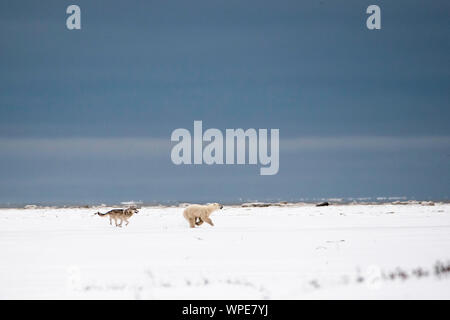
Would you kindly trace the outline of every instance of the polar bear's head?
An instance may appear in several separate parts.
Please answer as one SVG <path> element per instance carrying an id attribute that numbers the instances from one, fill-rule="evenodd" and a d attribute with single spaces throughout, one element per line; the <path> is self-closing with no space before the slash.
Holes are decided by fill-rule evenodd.
<path id="1" fill-rule="evenodd" d="M 209 206 L 214 208 L 214 210 L 219 210 L 223 208 L 223 205 L 222 205 L 218 203 L 211 203 L 213 204 L 209 204 Z"/>

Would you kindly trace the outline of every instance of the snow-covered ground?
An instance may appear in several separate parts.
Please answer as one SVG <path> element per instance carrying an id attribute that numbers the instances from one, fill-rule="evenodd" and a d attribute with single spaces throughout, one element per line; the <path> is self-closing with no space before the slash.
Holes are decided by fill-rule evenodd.
<path id="1" fill-rule="evenodd" d="M 119 228 L 110 226 L 108 220 L 92 215 L 97 209 L 0 209 L 0 299 L 22 299 L 27 298 L 50 299 L 123 299 L 270 299 L 363 298 L 450 298 L 450 272 L 435 272 L 435 266 L 439 261 L 447 267 L 450 260 L 450 204 L 437 204 L 433 206 L 411 205 L 344 205 L 324 207 L 305 206 L 289 207 L 245 208 L 226 207 L 221 211 L 213 214 L 214 227 L 205 224 L 195 229 L 190 229 L 182 217 L 182 208 L 144 208 L 131 219 L 128 227 Z"/>

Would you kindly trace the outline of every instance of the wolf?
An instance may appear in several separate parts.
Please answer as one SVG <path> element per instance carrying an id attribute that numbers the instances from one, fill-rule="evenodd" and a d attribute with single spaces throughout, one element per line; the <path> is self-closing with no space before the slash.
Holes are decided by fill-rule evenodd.
<path id="1" fill-rule="evenodd" d="M 214 211 L 222 209 L 223 205 L 216 203 L 205 205 L 198 205 L 196 204 L 188 206 L 183 212 L 184 218 L 189 222 L 190 228 L 195 228 L 196 225 L 199 226 L 205 222 L 213 226 L 215 226 L 210 218 L 210 216 Z"/>
<path id="2" fill-rule="evenodd" d="M 99 215 L 100 217 L 104 217 L 108 216 L 110 220 L 110 225 L 112 225 L 112 220 L 114 220 L 116 228 L 117 227 L 122 227 L 123 220 L 124 221 L 126 221 L 126 227 L 129 223 L 128 219 L 133 216 L 133 215 L 138 213 L 138 209 L 134 207 L 129 207 L 131 208 L 123 209 L 114 209 L 109 211 L 105 213 L 96 212 L 94 215 Z M 118 225 L 118 220 L 120 220 L 120 222 Z"/>

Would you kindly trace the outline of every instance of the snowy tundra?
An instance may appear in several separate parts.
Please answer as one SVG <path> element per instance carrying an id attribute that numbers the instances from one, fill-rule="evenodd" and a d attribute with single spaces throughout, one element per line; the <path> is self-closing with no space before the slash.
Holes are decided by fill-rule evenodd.
<path id="1" fill-rule="evenodd" d="M 129 226 L 121 228 L 112 226 L 105 220 L 93 215 L 99 208 L 47 209 L 0 209 L 0 299 L 259 299 L 415 299 L 450 299 L 450 204 L 432 205 L 343 205 L 316 207 L 311 205 L 257 208 L 226 207 L 212 215 L 215 227 L 205 224 L 191 230 L 182 215 L 183 208 L 146 207 L 130 219 Z M 100 208 L 104 212 L 112 208 Z"/>

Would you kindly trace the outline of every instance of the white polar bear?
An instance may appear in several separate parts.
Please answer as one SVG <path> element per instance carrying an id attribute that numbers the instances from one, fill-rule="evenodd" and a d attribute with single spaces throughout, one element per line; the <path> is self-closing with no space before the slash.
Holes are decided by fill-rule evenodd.
<path id="1" fill-rule="evenodd" d="M 223 208 L 223 206 L 217 203 L 212 204 L 204 205 L 198 205 L 196 204 L 188 206 L 183 212 L 184 218 L 188 221 L 191 228 L 195 228 L 195 225 L 199 226 L 204 222 L 206 222 L 212 226 L 214 226 L 213 221 L 208 217 L 215 211 Z"/>

